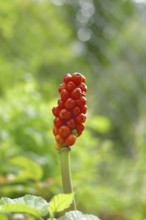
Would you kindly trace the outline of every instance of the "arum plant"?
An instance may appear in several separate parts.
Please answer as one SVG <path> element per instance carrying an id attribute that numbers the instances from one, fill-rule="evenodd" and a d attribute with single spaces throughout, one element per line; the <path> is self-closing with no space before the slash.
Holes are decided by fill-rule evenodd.
<path id="1" fill-rule="evenodd" d="M 64 75 L 63 83 L 59 85 L 58 90 L 60 97 L 58 100 L 58 106 L 53 107 L 52 111 L 55 117 L 54 121 L 54 125 L 53 132 L 56 140 L 55 147 L 59 151 L 61 168 L 62 180 L 63 185 L 64 193 L 72 193 L 73 191 L 71 174 L 70 167 L 70 156 L 71 146 L 75 145 L 76 140 L 82 133 L 84 129 L 84 123 L 86 119 L 86 113 L 87 109 L 86 102 L 86 95 L 87 87 L 85 83 L 86 79 L 82 74 L 78 73 L 68 74 Z M 75 210 L 76 208 L 75 198 L 69 210 Z"/>
<path id="2" fill-rule="evenodd" d="M 60 97 L 58 101 L 58 105 L 52 109 L 54 117 L 55 115 L 53 132 L 56 140 L 55 143 L 55 147 L 59 153 L 61 169 L 61 173 L 64 193 L 63 194 L 55 195 L 49 202 L 40 197 L 32 195 L 26 195 L 22 197 L 14 199 L 6 198 L 0 198 L 0 216 L 2 220 L 1 213 L 24 213 L 29 214 L 34 216 L 40 220 L 55 220 L 56 213 L 59 212 L 66 211 L 64 215 L 58 219 L 63 220 L 99 220 L 98 218 L 92 215 L 86 215 L 76 210 L 76 203 L 74 197 L 71 174 L 70 163 L 70 157 L 71 147 L 75 144 L 76 140 L 82 133 L 84 129 L 84 123 L 86 119 L 86 113 L 87 109 L 86 102 L 86 93 L 87 89 L 86 82 L 86 78 L 82 74 L 78 73 L 68 74 L 64 75 L 63 83 L 59 85 L 58 90 Z M 10 162 L 16 165 L 23 167 L 23 171 L 19 172 L 16 179 L 18 180 L 24 176 L 34 178 L 34 170 L 38 170 L 37 180 L 42 176 L 42 172 L 38 165 L 33 162 L 20 157 L 15 159 Z M 26 164 L 22 166 L 20 161 L 26 162 Z M 3 219 L 7 220 L 10 218 L 5 218 Z"/>

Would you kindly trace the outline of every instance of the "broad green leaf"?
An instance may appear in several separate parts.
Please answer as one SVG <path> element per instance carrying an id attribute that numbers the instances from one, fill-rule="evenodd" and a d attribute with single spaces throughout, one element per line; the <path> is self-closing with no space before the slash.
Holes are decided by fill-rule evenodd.
<path id="1" fill-rule="evenodd" d="M 6 198 L 1 198 L 0 201 L 0 212 L 19 212 L 31 214 L 35 216 L 40 217 L 46 215 L 48 212 L 48 203 L 43 198 L 31 195 L 26 195 L 23 197 L 18 198 L 14 199 Z"/>
<path id="2" fill-rule="evenodd" d="M 52 200 L 50 202 L 48 208 L 50 214 L 53 213 L 63 211 L 63 210 L 68 208 L 68 206 L 69 208 L 73 200 L 74 194 L 75 193 L 71 193 L 69 194 L 61 194 L 54 196 Z"/>
<path id="3" fill-rule="evenodd" d="M 15 177 L 14 181 L 20 181 L 28 179 L 36 180 L 40 180 L 43 174 L 43 172 L 41 166 L 32 160 L 28 158 L 24 157 L 16 157 L 12 159 L 11 158 L 10 163 L 14 165 L 22 168 Z"/>
<path id="4" fill-rule="evenodd" d="M 71 212 L 67 212 L 64 217 L 60 218 L 60 220 L 98 220 L 100 219 L 95 216 L 93 215 L 88 214 L 90 215 L 84 214 L 82 212 L 78 211 L 69 211 Z"/>
<path id="5" fill-rule="evenodd" d="M 33 208 L 30 207 L 30 206 L 23 204 L 16 203 L 12 204 L 13 203 L 9 204 L 11 203 L 7 204 L 6 204 L 2 206 L 0 206 L 0 212 L 9 212 L 24 213 L 28 213 L 33 215 L 37 217 L 41 217 L 41 210 L 37 210 Z"/>

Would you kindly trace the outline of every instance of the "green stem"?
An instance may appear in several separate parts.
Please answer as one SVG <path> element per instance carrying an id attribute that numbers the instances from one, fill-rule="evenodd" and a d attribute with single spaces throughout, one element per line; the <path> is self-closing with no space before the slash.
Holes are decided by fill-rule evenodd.
<path id="1" fill-rule="evenodd" d="M 70 162 L 70 148 L 65 148 L 60 151 L 59 152 L 60 157 L 61 169 L 62 181 L 64 193 L 71 193 L 73 192 L 72 181 L 71 175 Z M 76 206 L 75 199 L 74 199 L 72 204 L 68 210 L 75 210 L 76 208 Z"/>

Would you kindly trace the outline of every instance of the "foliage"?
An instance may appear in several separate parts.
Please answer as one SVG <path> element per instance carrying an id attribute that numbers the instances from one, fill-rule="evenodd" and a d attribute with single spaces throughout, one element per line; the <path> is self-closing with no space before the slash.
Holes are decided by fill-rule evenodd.
<path id="1" fill-rule="evenodd" d="M 22 168 L 15 177 L 14 180 L 15 182 L 19 181 L 23 181 L 25 180 L 26 182 L 26 179 L 39 180 L 42 178 L 43 172 L 41 166 L 37 164 L 33 161 L 27 158 L 23 157 L 15 157 L 10 160 L 10 163 L 15 166 L 22 167 Z"/>
<path id="2" fill-rule="evenodd" d="M 34 196 L 30 195 L 26 195 L 23 197 L 15 199 L 5 198 L 1 198 L 0 203 L 0 211 L 3 212 L 9 212 L 28 213 L 33 215 L 37 217 L 40 217 L 48 212 L 46 212 L 47 210 L 48 204 L 44 199 Z"/>
<path id="3" fill-rule="evenodd" d="M 56 212 L 60 212 L 66 209 L 71 205 L 73 198 L 73 194 L 60 194 L 55 196 L 54 196 L 52 200 L 49 203 L 45 200 L 40 197 L 38 197 L 31 195 L 25 195 L 24 197 L 16 198 L 18 199 L 2 198 L 0 200 L 0 212 L 3 213 L 13 212 L 20 213 L 27 213 L 34 216 L 43 219 L 40 217 L 45 216 L 49 213 L 50 217 L 48 220 L 53 220 Z M 64 217 L 60 219 L 70 220 L 71 219 L 75 219 L 75 220 L 80 218 L 81 219 L 83 218 L 89 220 L 99 219 L 94 216 L 90 215 L 85 215 L 78 211 L 71 211 L 73 212 L 66 213 Z"/>
<path id="4" fill-rule="evenodd" d="M 69 208 L 73 200 L 74 194 L 75 193 L 70 193 L 72 194 L 62 194 L 54 196 L 52 200 L 50 202 L 48 208 L 50 215 L 50 216 L 54 216 L 54 213 L 63 211 L 64 210 L 68 208 L 68 206 Z"/>
<path id="5" fill-rule="evenodd" d="M 59 8 L 55 7 L 50 3 L 44 1 L 42 5 L 39 1 L 25 1 L 25 3 L 19 0 L 12 0 L 11 3 L 3 2 L 0 11 L 1 15 L 0 28 L 0 42 L 1 47 L 0 58 L 0 82 L 1 94 L 5 94 L 5 88 L 13 86 L 24 79 L 27 80 L 29 79 L 31 74 L 33 74 L 38 82 L 40 89 L 41 90 L 51 94 L 54 90 L 52 90 L 51 82 L 56 81 L 56 73 L 60 73 L 66 71 L 66 67 L 61 64 L 65 62 L 68 63 L 73 57 L 70 49 L 71 45 L 70 37 L 71 33 L 67 26 L 63 20 Z M 45 82 L 49 75 L 50 78 L 49 87 L 45 88 L 47 86 Z M 62 71 L 58 70 L 58 67 L 61 67 Z"/>
<path id="6" fill-rule="evenodd" d="M 73 220 L 80 219 L 83 220 L 81 219 L 88 220 L 100 220 L 98 218 L 92 215 L 86 215 L 78 211 L 71 211 L 67 213 L 66 213 L 64 217 L 60 219 L 63 220 Z"/>
<path id="7" fill-rule="evenodd" d="M 95 77 L 99 76 L 98 75 L 96 68 L 103 68 L 111 63 L 113 58 L 118 54 L 120 44 L 116 43 L 120 40 L 120 34 L 126 22 L 133 16 L 134 12 L 134 5 L 132 1 L 115 0 L 111 2 L 107 0 L 103 1 L 101 0 L 95 1 L 97 0 L 90 0 L 80 1 L 74 0 L 76 1 L 66 1 L 65 7 L 68 9 L 65 12 L 66 17 L 68 22 L 75 27 L 73 34 L 78 36 L 78 40 L 80 41 L 84 48 L 83 53 L 87 60 L 92 66 L 93 70 L 96 74 Z"/>

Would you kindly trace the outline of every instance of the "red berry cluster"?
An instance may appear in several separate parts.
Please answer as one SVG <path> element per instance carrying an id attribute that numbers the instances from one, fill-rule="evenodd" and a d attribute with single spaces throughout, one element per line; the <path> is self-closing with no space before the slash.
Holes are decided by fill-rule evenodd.
<path id="1" fill-rule="evenodd" d="M 86 95 L 87 87 L 85 83 L 86 82 L 86 78 L 81 74 L 77 72 L 72 74 L 65 74 L 64 76 L 63 83 L 59 85 L 58 90 L 60 97 L 58 101 L 58 105 L 52 109 L 52 110 L 54 117 L 55 115 L 53 132 L 56 139 L 56 146 L 57 150 L 59 150 L 63 147 L 67 147 L 72 146 L 75 142 L 77 137 L 81 135 L 84 129 L 84 123 L 86 119 L 86 113 L 87 109 L 86 102 Z"/>

